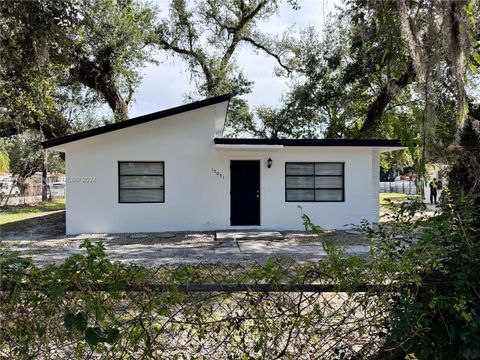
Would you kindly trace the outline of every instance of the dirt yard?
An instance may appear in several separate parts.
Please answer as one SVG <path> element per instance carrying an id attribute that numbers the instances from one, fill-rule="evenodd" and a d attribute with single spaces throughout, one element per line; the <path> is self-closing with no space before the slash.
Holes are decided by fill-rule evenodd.
<path id="1" fill-rule="evenodd" d="M 326 256 L 322 244 L 324 237 L 303 232 L 283 232 L 278 239 L 239 240 L 233 239 L 222 241 L 216 240 L 214 232 L 201 232 L 138 233 L 130 234 L 84 234 L 72 236 L 65 235 L 65 211 L 58 211 L 43 215 L 13 222 L 0 226 L 0 237 L 2 245 L 30 256 L 39 264 L 43 264 L 54 261 L 61 261 L 70 255 L 84 251 L 78 247 L 86 239 L 93 241 L 103 241 L 110 256 L 121 261 L 131 262 L 146 266 L 186 263 L 229 263 L 262 262 L 271 256 L 278 257 L 291 257 L 299 261 L 316 261 Z M 369 249 L 368 241 L 362 235 L 340 231 L 333 231 L 326 235 L 340 245 L 345 246 L 347 252 L 360 255 L 368 253 Z"/>

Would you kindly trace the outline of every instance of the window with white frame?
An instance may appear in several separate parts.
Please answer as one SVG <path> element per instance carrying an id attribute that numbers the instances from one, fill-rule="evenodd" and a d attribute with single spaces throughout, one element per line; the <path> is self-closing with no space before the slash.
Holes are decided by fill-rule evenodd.
<path id="1" fill-rule="evenodd" d="M 119 191 L 119 203 L 162 203 L 165 201 L 164 174 L 164 162 L 118 162 Z"/>
<path id="2" fill-rule="evenodd" d="M 285 166 L 285 189 L 286 187 L 285 198 L 286 202 L 344 202 L 344 163 L 334 162 L 287 162 Z"/>

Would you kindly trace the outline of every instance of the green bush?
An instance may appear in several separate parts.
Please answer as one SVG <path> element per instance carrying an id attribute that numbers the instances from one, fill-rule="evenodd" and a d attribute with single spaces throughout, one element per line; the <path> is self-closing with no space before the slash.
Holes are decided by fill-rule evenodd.
<path id="1" fill-rule="evenodd" d="M 407 296 L 398 298 L 397 303 L 390 316 L 389 333 L 385 348 L 398 348 L 403 353 L 414 353 L 419 359 L 480 359 L 480 230 L 477 225 L 480 214 L 475 206 L 475 199 L 457 195 L 453 200 L 451 194 L 443 193 L 447 196 L 442 213 L 425 222 L 422 227 L 422 235 L 418 242 L 409 247 L 401 257 L 417 260 L 418 264 L 413 263 L 407 271 L 418 273 L 420 277 L 419 287 L 413 287 Z"/>
<path id="2" fill-rule="evenodd" d="M 480 230 L 478 226 L 479 213 L 475 197 L 467 197 L 460 194 L 451 195 L 445 188 L 442 211 L 431 217 L 425 216 L 425 205 L 418 198 L 401 204 L 392 204 L 392 212 L 387 214 L 387 221 L 373 227 L 366 223 L 361 224 L 360 229 L 371 239 L 372 249 L 370 256 L 364 259 L 348 257 L 334 244 L 326 241 L 325 246 L 329 255 L 328 260 L 318 264 L 319 270 L 335 283 L 350 287 L 362 284 L 385 284 L 391 289 L 381 295 L 376 301 L 390 302 L 389 313 L 384 320 L 383 346 L 377 354 L 378 358 L 404 359 L 406 355 L 413 354 L 420 359 L 480 359 Z"/>

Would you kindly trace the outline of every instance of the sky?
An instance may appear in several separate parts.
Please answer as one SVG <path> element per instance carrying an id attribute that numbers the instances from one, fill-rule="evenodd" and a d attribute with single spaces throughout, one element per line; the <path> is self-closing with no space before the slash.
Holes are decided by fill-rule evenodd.
<path id="1" fill-rule="evenodd" d="M 162 62 L 158 65 L 149 65 L 143 69 L 143 79 L 130 105 L 130 118 L 183 104 L 185 94 L 195 89 L 194 83 L 190 81 L 186 65 L 182 59 L 170 57 L 166 58 L 164 54 L 159 53 L 156 58 Z M 262 105 L 273 106 L 278 105 L 282 95 L 287 89 L 287 79 L 276 77 L 273 72 L 276 64 L 274 59 L 263 53 L 255 53 L 249 45 L 243 45 L 236 51 L 236 57 L 247 79 L 254 82 L 252 93 L 244 96 L 251 108 Z M 259 24 L 259 28 L 266 33 L 280 34 L 293 25 L 298 29 L 314 26 L 320 31 L 336 5 L 341 4 L 341 0 L 299 0 L 300 10 L 293 10 L 291 5 L 285 1 L 281 3 L 279 13 L 268 20 Z M 168 0 L 157 0 L 153 2 L 160 8 L 162 16 L 168 12 Z"/>

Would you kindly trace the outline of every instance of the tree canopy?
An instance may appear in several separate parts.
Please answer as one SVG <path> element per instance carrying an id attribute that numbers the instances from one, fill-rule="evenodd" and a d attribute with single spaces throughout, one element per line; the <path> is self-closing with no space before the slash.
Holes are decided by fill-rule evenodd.
<path id="1" fill-rule="evenodd" d="M 423 2 L 406 2 L 350 1 L 327 25 L 323 33 L 313 28 L 303 31 L 299 41 L 295 66 L 299 80 L 293 83 L 280 109 L 263 110 L 260 115 L 269 136 L 288 136 L 362 137 L 367 138 L 393 136 L 394 121 L 405 127 L 407 117 L 416 122 L 415 115 L 420 109 L 431 123 L 432 132 L 438 125 L 447 134 L 442 134 L 443 140 L 452 138 L 446 126 L 454 118 L 453 131 L 460 131 L 466 115 L 467 91 L 468 83 L 478 76 L 479 56 L 479 32 L 478 5 L 473 1 L 432 1 Z M 274 123 L 266 114 L 276 114 Z"/>
<path id="2" fill-rule="evenodd" d="M 140 82 L 142 66 L 159 61 L 156 53 L 179 58 L 186 64 L 192 83 L 187 99 L 230 93 L 234 95 L 227 120 L 227 136 L 287 137 L 300 138 L 316 137 L 339 138 L 400 138 L 407 143 L 424 145 L 423 162 L 445 155 L 442 149 L 459 142 L 465 120 L 470 117 L 478 95 L 480 57 L 479 4 L 472 0 L 448 0 L 379 2 L 371 0 L 349 1 L 333 13 L 324 28 L 291 29 L 281 33 L 265 33 L 260 25 L 280 12 L 280 1 L 254 0 L 170 0 L 168 12 L 162 13 L 155 7 L 139 0 L 33 1 L 26 2 L 0 2 L 0 137 L 18 134 L 29 129 L 39 130 L 46 139 L 85 129 L 106 121 L 120 121 L 128 117 L 128 107 Z M 242 46 L 274 58 L 277 68 L 274 76 L 288 77 L 290 86 L 277 107 L 263 106 L 251 110 L 244 96 L 254 90 L 254 80 L 246 77 L 238 53 Z M 99 117 L 97 110 L 103 106 L 111 108 L 111 119 Z M 301 10 L 301 4 L 290 0 L 289 6 Z"/>
<path id="3" fill-rule="evenodd" d="M 62 135 L 73 130 L 64 108 L 65 94 L 75 90 L 77 97 L 69 100 L 95 99 L 96 104 L 107 103 L 117 120 L 127 119 L 128 115 L 128 104 L 139 81 L 141 67 L 152 58 L 150 45 L 152 38 L 156 13 L 154 8 L 132 0 L 122 0 L 76 1 L 62 0 L 50 1 L 35 0 L 27 2 L 17 1 L 0 3 L 0 81 L 2 89 L 0 95 L 0 112 L 1 136 L 13 135 L 30 128 L 38 129 L 48 138 Z"/>
<path id="4" fill-rule="evenodd" d="M 277 13 L 279 1 L 275 0 L 240 0 L 236 1 L 222 0 L 205 0 L 190 2 L 183 0 L 172 0 L 170 6 L 169 17 L 165 18 L 157 29 L 157 42 L 162 49 L 175 56 L 182 58 L 188 66 L 189 72 L 196 86 L 189 98 L 194 97 L 195 93 L 204 97 L 214 96 L 229 93 L 235 96 L 230 109 L 227 126 L 234 135 L 254 128 L 253 117 L 248 108 L 248 104 L 240 96 L 252 92 L 253 81 L 246 78 L 235 56 L 238 49 L 243 43 L 274 58 L 279 66 L 289 74 L 292 70 L 288 64 L 288 60 L 291 55 L 291 39 L 288 32 L 283 34 L 269 34 L 262 32 L 258 25 L 260 21 L 268 19 Z"/>

